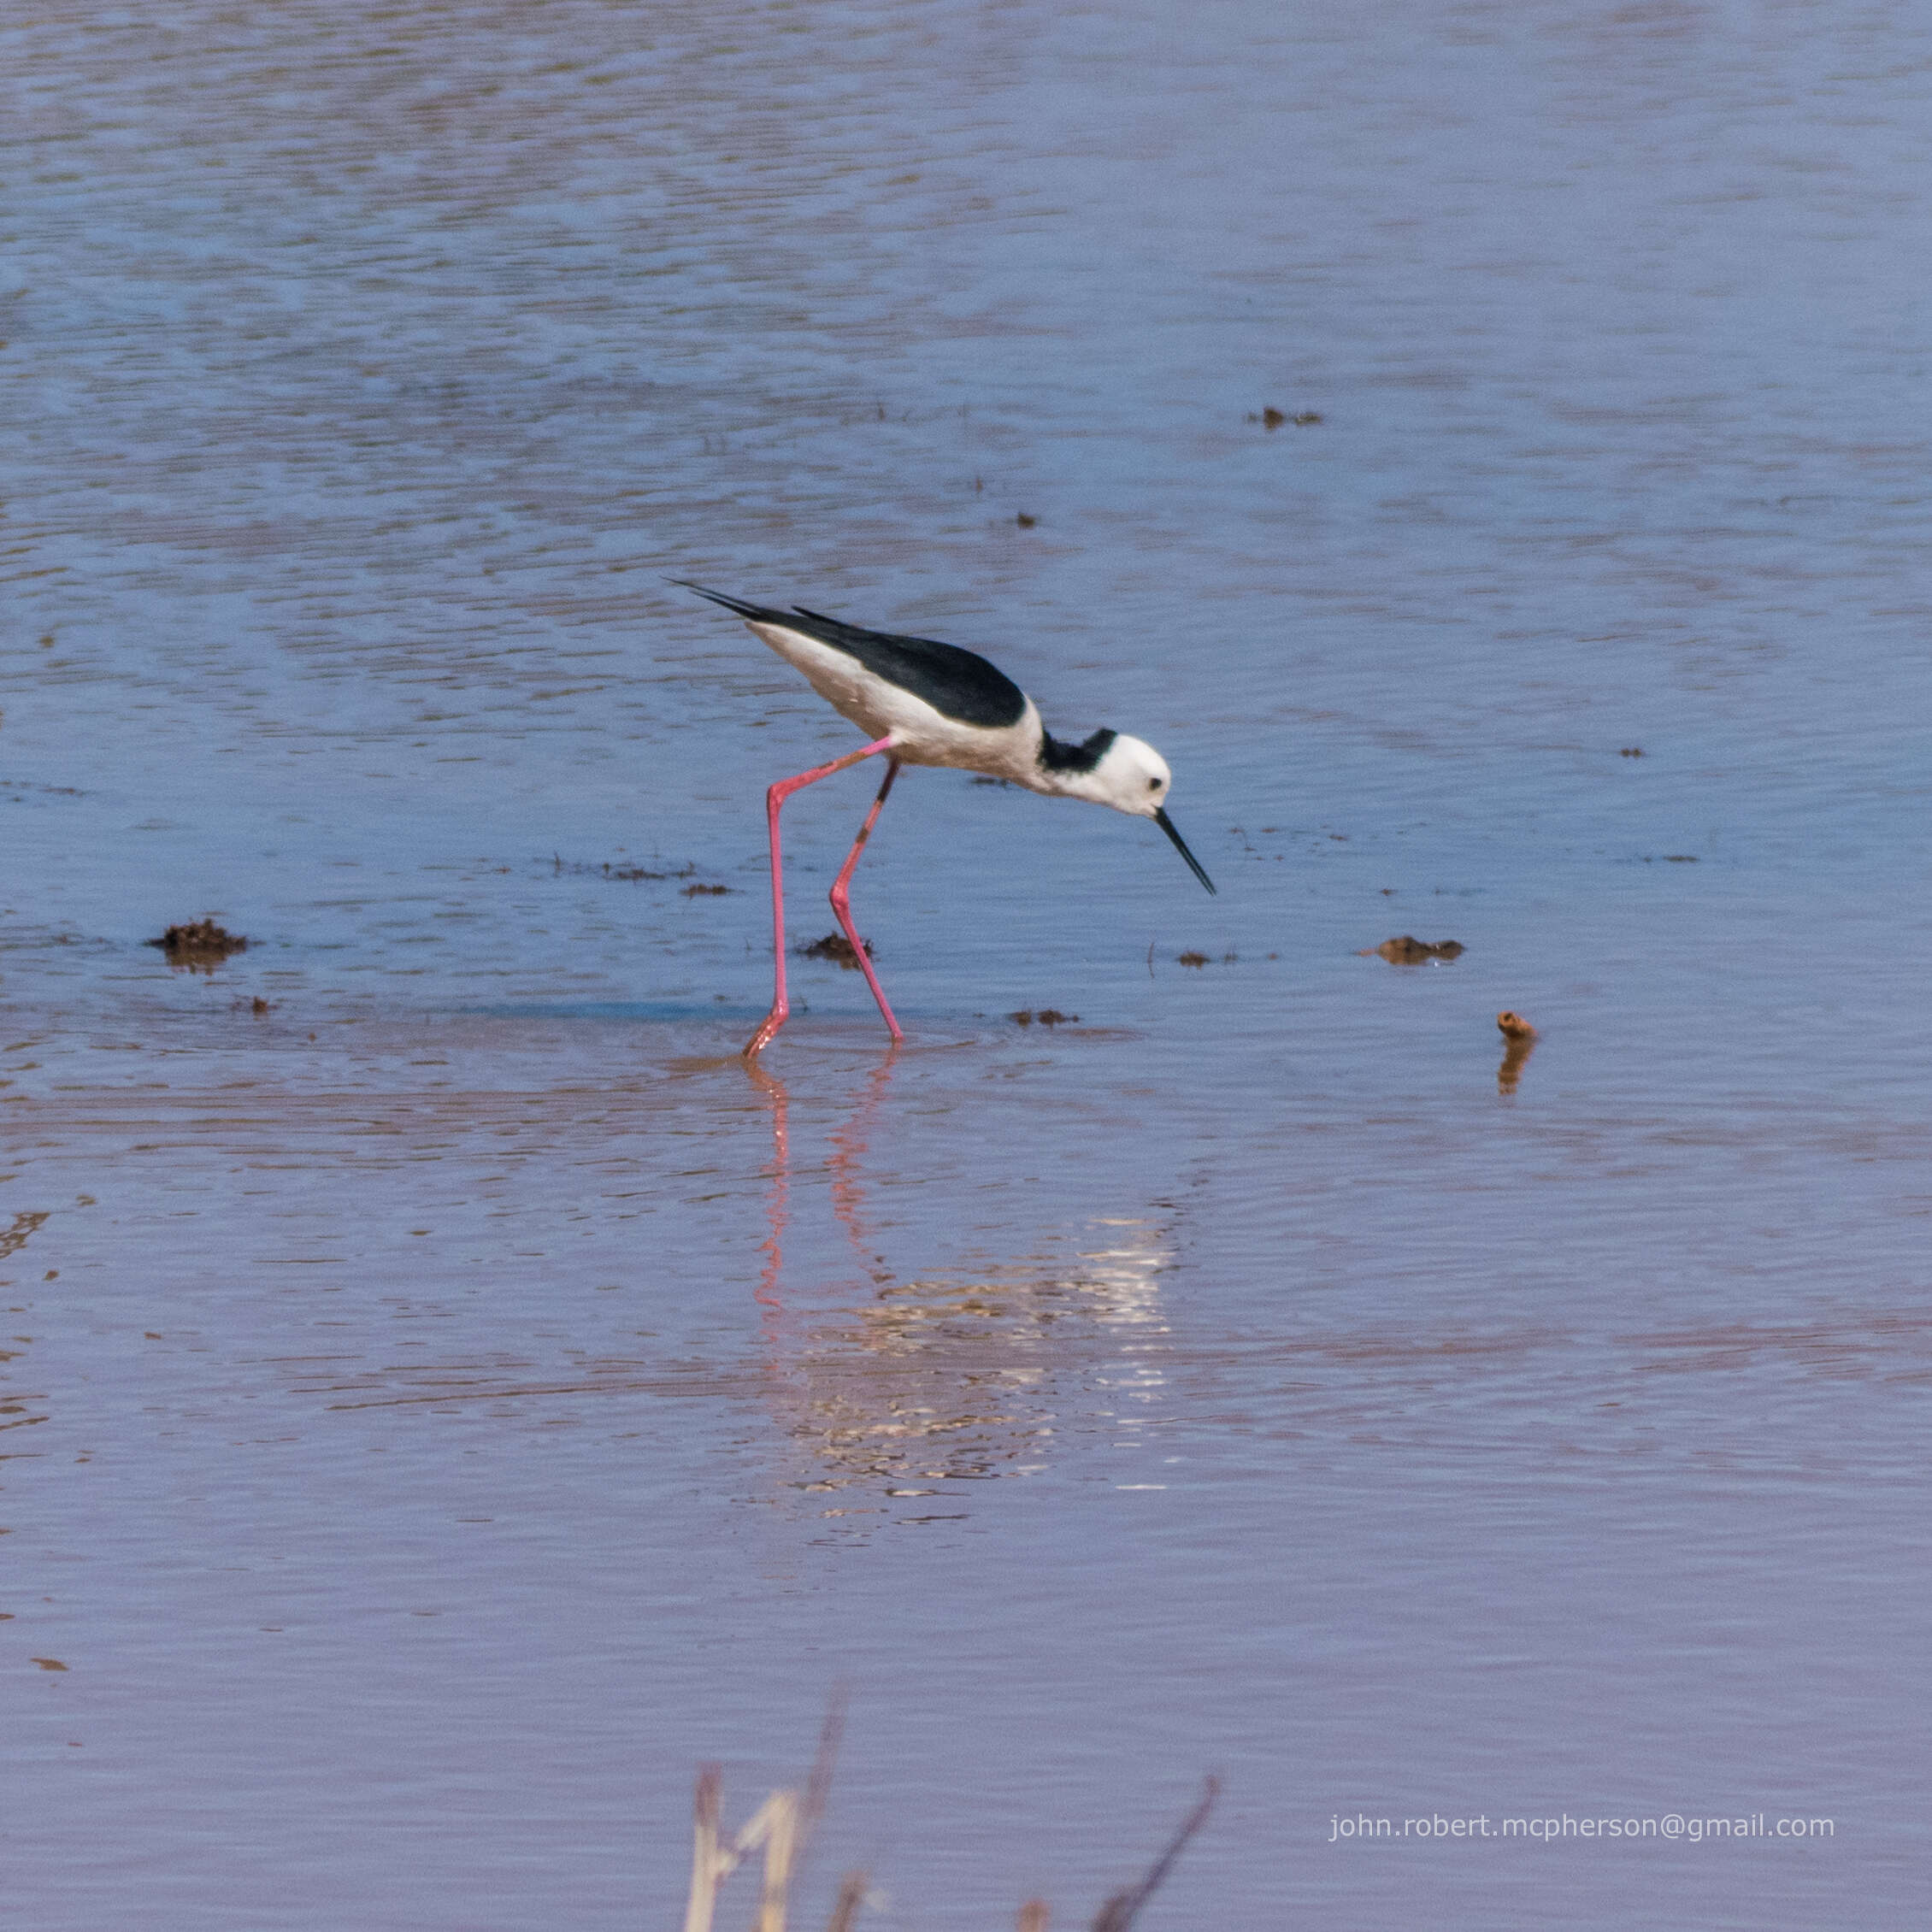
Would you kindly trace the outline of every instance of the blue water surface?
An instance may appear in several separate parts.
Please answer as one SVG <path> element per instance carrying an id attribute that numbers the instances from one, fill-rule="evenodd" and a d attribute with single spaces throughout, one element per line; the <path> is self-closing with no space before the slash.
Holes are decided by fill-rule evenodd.
<path id="1" fill-rule="evenodd" d="M 676 1924 L 697 1766 L 722 1763 L 730 1822 L 803 1773 L 834 1687 L 850 1687 L 846 1742 L 797 1922 L 821 1923 L 840 1870 L 872 1873 L 871 1923 L 965 1932 L 1042 1896 L 1072 1925 L 1146 1866 L 1213 1770 L 1225 1794 L 1140 1924 L 1362 1929 L 1900 1926 L 1923 1900 L 1932 1050 L 1927 1047 L 1929 27 L 1908 11 L 1725 4 L 1041 5 L 972 1 L 180 7 L 162 16 L 61 3 L 0 26 L 8 235 L 0 274 L 0 1900 L 40 1932 Z M 1151 825 L 931 770 L 904 775 L 854 889 L 907 1041 L 893 1054 L 858 974 L 796 961 L 793 1021 L 754 1074 L 736 1057 L 770 993 L 763 789 L 857 742 L 783 663 L 670 575 L 987 651 L 1066 736 L 1109 724 L 1160 745 L 1210 900 Z M 862 769 L 786 808 L 792 937 L 807 940 L 876 780 Z M 175 972 L 145 940 L 209 913 L 250 942 L 213 973 Z M 1659 1820 L 1635 1837 L 1502 1831 L 1505 1820 Z M 1467 950 L 1410 967 L 1372 950 L 1402 934 Z M 1528 1061 L 1504 1067 L 1501 1009 L 1540 1029 Z"/>

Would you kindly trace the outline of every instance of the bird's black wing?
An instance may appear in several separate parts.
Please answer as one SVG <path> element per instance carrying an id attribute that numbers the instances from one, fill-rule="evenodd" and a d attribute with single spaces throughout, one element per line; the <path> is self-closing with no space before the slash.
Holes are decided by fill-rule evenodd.
<path id="1" fill-rule="evenodd" d="M 991 663 L 970 651 L 941 642 L 869 630 L 798 607 L 789 612 L 753 604 L 680 580 L 672 580 L 750 621 L 786 627 L 850 655 L 873 674 L 914 695 L 948 718 L 969 726 L 996 729 L 1018 724 L 1026 714 L 1026 694 Z"/>

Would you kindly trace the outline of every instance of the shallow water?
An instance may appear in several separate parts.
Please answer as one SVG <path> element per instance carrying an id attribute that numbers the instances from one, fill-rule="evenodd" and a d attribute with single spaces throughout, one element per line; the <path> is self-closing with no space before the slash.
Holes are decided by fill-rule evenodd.
<path id="1" fill-rule="evenodd" d="M 675 1923 L 694 1766 L 722 1760 L 732 1817 L 803 1766 L 832 1686 L 851 1685 L 849 1741 L 812 1888 L 866 1864 L 895 1927 L 987 1926 L 1039 1892 L 1071 1923 L 1145 1863 L 1212 1768 L 1227 1796 L 1142 1923 L 1469 1928 L 1900 1924 L 1923 1889 L 1924 1435 L 1932 1391 L 1926 971 L 1926 27 L 1900 11 L 1721 5 L 1200 9 L 559 4 L 45 12 L 0 31 L 7 115 L 0 647 L 0 1729 L 9 1905 L 44 1929 Z M 798 1016 L 752 1079 L 734 1056 L 769 992 L 760 788 L 853 742 L 786 669 L 667 574 L 987 648 L 1062 729 L 1142 732 L 1175 766 L 1175 816 L 1222 890 L 1208 900 L 1152 828 L 920 771 L 894 793 L 855 893 L 909 1040 L 890 1056 L 858 975 L 800 962 Z M 1334 1841 L 1340 1817 L 1829 1817 L 1827 1840 Z M 792 919 L 804 939 L 874 783 L 861 771 L 788 808 Z M 207 911 L 251 939 L 212 975 L 175 974 L 143 940 Z M 1468 951 L 1409 969 L 1365 951 L 1403 932 Z M 1503 1093 L 1501 1007 L 1542 1032 Z"/>

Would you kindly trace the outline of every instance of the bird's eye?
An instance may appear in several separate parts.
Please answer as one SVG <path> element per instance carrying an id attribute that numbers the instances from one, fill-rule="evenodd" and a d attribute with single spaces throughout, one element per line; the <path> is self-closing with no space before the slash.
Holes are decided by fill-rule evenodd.
<path id="1" fill-rule="evenodd" d="M 1148 785 L 1149 790 L 1157 792 L 1161 787 L 1161 782 L 1157 778 L 1149 779 Z"/>

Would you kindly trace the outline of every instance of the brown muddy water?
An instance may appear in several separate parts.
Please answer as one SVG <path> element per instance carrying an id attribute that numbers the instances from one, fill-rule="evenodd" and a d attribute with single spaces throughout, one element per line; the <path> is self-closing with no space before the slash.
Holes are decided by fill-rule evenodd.
<path id="1" fill-rule="evenodd" d="M 1910 9 L 1753 5 L 774 4 L 186 5 L 159 14 L 56 4 L 0 26 L 0 1904 L 36 1931 L 672 1925 L 680 1907 L 692 1770 L 719 1759 L 733 1805 L 801 1769 L 832 1686 L 853 1687 L 846 1754 L 808 1903 L 868 1864 L 884 1926 L 966 1932 L 1044 1894 L 1069 1923 L 1140 1868 L 1213 1770 L 1227 1793 L 1146 1926 L 1889 1928 L 1923 1910 L 1932 1290 L 1928 1023 L 1928 27 Z M 1161 746 L 1211 901 L 1151 826 L 930 771 L 906 775 L 854 892 L 908 1042 L 891 1056 L 860 975 L 795 961 L 796 1017 L 753 1078 L 733 1057 L 769 992 L 761 788 L 856 742 L 784 666 L 668 574 L 987 649 L 1068 734 L 1110 723 Z M 873 790 L 862 771 L 793 801 L 787 867 L 803 937 Z M 144 942 L 209 916 L 248 948 L 191 975 Z M 1501 1833 L 1562 1817 L 1688 1823 L 1682 1836 Z M 1407 967 L 1374 956 L 1395 934 L 1466 950 Z M 1499 1011 L 1537 1031 L 1511 1067 Z"/>

